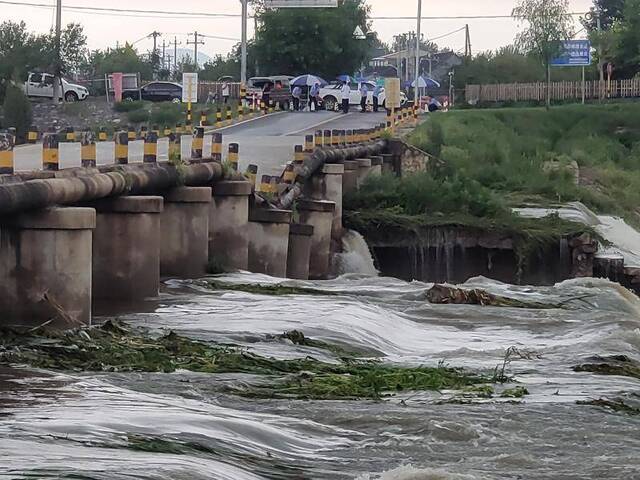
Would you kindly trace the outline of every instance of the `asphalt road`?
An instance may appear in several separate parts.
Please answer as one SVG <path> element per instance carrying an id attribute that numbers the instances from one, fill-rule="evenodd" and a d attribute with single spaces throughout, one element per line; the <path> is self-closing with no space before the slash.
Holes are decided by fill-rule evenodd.
<path id="1" fill-rule="evenodd" d="M 361 114 L 356 107 L 352 112 L 346 115 L 340 113 L 323 111 L 313 112 L 281 112 L 248 120 L 244 122 L 217 130 L 213 129 L 207 131 L 204 143 L 204 151 L 210 151 L 212 132 L 219 131 L 223 134 L 224 152 L 225 159 L 229 143 L 238 143 L 240 152 L 240 168 L 243 172 L 249 164 L 258 165 L 258 179 L 262 175 L 279 175 L 287 163 L 292 160 L 295 145 L 303 145 L 305 135 L 311 134 L 320 129 L 354 129 L 371 128 L 385 121 L 385 112 Z M 32 171 L 41 169 L 42 145 L 24 145 L 15 148 L 15 171 Z M 80 167 L 80 143 L 67 144 L 61 142 L 59 154 L 61 168 Z M 114 153 L 114 142 L 105 142 L 97 144 L 97 163 L 101 165 L 113 163 Z M 143 154 L 143 141 L 136 141 L 129 144 L 129 163 L 141 163 Z M 166 139 L 160 139 L 158 146 L 158 160 L 167 160 L 168 144 Z M 190 156 L 191 146 L 190 137 L 183 137 L 182 148 L 182 156 Z"/>

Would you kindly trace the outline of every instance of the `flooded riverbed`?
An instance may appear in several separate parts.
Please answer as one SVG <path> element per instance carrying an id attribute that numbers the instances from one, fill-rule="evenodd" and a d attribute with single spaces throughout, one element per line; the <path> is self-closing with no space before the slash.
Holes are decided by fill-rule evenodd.
<path id="1" fill-rule="evenodd" d="M 523 300 L 563 305 L 552 309 L 526 309 L 427 304 L 425 297 L 429 284 L 368 276 L 348 275 L 327 282 L 283 282 L 291 286 L 313 287 L 321 292 L 311 295 L 271 295 L 209 289 L 202 281 L 167 281 L 160 301 L 149 308 L 150 313 L 121 315 L 122 320 L 160 333 L 169 329 L 191 338 L 240 345 L 258 354 L 286 359 L 310 356 L 326 361 L 338 361 L 329 351 L 296 345 L 272 335 L 296 329 L 313 339 L 353 346 L 388 363 L 436 366 L 440 362 L 488 374 L 503 364 L 507 348 L 518 347 L 505 368 L 517 383 L 496 386 L 492 398 L 468 398 L 456 391 L 400 393 L 382 400 L 343 401 L 250 399 L 228 393 L 228 387 L 257 381 L 250 375 L 212 375 L 179 370 L 173 373 L 91 373 L 55 372 L 17 367 L 0 367 L 0 478 L 135 479 L 478 479 L 640 479 L 640 416 L 577 403 L 596 399 L 621 400 L 636 407 L 640 405 L 640 379 L 575 372 L 572 368 L 594 355 L 625 355 L 637 361 L 640 357 L 640 300 L 617 285 L 601 280 L 571 280 L 553 287 L 512 287 L 478 277 L 465 285 Z M 281 282 L 261 275 L 233 274 L 218 279 L 236 284 Z M 530 393 L 521 398 L 503 398 L 501 390 L 523 385 Z"/>

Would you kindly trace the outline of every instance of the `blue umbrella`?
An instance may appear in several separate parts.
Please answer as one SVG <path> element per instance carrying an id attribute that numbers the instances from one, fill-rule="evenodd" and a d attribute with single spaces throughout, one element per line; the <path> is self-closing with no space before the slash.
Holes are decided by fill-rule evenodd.
<path id="1" fill-rule="evenodd" d="M 423 76 L 419 76 L 421 77 L 418 77 L 418 88 L 440 88 L 441 84 L 435 80 L 431 78 Z M 413 81 L 411 84 L 412 88 L 416 86 L 416 81 Z"/>
<path id="2" fill-rule="evenodd" d="M 336 79 L 342 82 L 351 82 L 351 76 L 347 75 L 339 75 Z"/>
<path id="3" fill-rule="evenodd" d="M 290 85 L 297 86 L 314 86 L 317 82 L 321 87 L 329 84 L 325 80 L 320 77 L 308 74 L 302 75 L 295 78 L 290 81 Z"/>

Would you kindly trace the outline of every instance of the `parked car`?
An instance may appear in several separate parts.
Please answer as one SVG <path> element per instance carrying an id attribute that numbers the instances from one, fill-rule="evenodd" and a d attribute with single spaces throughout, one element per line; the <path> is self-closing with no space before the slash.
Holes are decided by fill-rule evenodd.
<path id="1" fill-rule="evenodd" d="M 54 94 L 54 75 L 46 73 L 34 73 L 29 73 L 28 80 L 24 83 L 22 87 L 26 95 L 30 97 L 53 98 Z M 72 102 L 84 100 L 89 96 L 88 89 L 80 85 L 74 84 L 62 77 L 62 85 L 63 99 L 67 102 Z"/>
<path id="2" fill-rule="evenodd" d="M 123 91 L 123 100 L 127 101 L 144 100 L 156 102 L 165 101 L 170 101 L 176 103 L 182 102 L 182 85 L 173 82 L 159 81 L 155 81 L 145 85 L 139 90 L 127 90 Z"/>
<path id="3" fill-rule="evenodd" d="M 327 110 L 335 110 L 337 105 L 341 104 L 341 93 L 342 83 L 334 83 L 325 87 L 320 90 L 320 95 Z M 361 101 L 360 87 L 364 83 L 367 88 L 368 94 L 368 103 L 373 103 L 373 93 L 375 89 L 375 82 L 365 81 L 367 82 L 350 82 L 350 105 L 359 105 Z M 383 88 L 379 96 L 379 103 L 382 109 L 386 107 L 386 95 Z M 404 92 L 401 92 L 401 104 L 404 105 L 408 100 Z"/>
<path id="4" fill-rule="evenodd" d="M 295 77 L 280 75 L 280 76 L 260 77 L 252 77 L 247 82 L 247 92 L 250 97 L 254 95 L 258 98 L 261 98 L 264 87 L 267 83 L 271 84 L 272 90 L 278 81 L 282 86 L 283 90 L 290 92 L 290 80 Z"/>

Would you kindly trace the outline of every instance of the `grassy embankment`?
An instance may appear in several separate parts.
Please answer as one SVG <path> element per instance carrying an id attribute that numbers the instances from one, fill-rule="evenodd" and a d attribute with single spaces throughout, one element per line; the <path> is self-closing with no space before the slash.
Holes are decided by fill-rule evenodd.
<path id="1" fill-rule="evenodd" d="M 640 225 L 640 104 L 619 104 L 600 106 L 566 106 L 553 108 L 549 111 L 540 108 L 458 111 L 434 115 L 408 138 L 411 143 L 443 161 L 426 173 L 398 179 L 387 177 L 372 179 L 358 192 L 346 198 L 347 219 L 351 227 L 371 233 L 381 227 L 404 230 L 412 230 L 435 225 L 463 225 L 511 234 L 529 243 L 555 242 L 560 235 L 571 234 L 584 229 L 580 226 L 554 218 L 537 221 L 522 219 L 511 213 L 510 207 L 528 204 L 547 205 L 579 200 L 597 212 L 621 215 L 634 225 Z M 580 179 L 576 182 L 578 167 Z"/>

